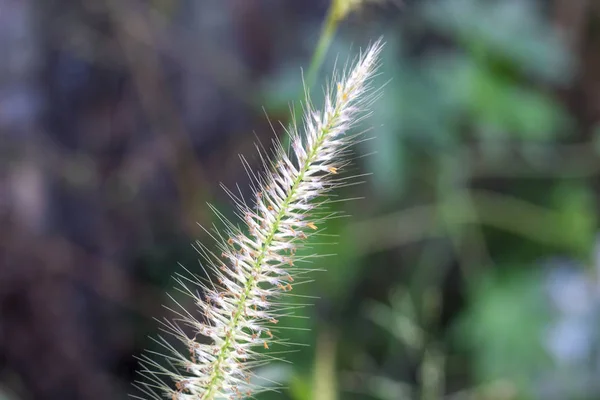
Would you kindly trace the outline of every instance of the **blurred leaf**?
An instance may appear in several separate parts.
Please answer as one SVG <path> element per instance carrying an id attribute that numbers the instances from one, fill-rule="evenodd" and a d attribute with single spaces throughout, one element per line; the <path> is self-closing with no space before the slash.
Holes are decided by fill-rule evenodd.
<path id="1" fill-rule="evenodd" d="M 463 347 L 473 351 L 474 363 L 473 371 L 479 383 L 507 379 L 518 387 L 522 398 L 531 398 L 539 374 L 550 361 L 542 345 L 543 332 L 549 317 L 549 311 L 546 304 L 540 275 L 530 270 L 520 272 L 508 272 L 501 278 L 490 273 L 486 278 L 477 282 L 477 286 L 472 288 L 470 309 L 463 315 L 454 332 L 456 341 Z"/>
<path id="2" fill-rule="evenodd" d="M 433 26 L 454 36 L 478 57 L 493 55 L 508 59 L 531 77 L 555 83 L 562 83 L 570 78 L 572 67 L 569 63 L 570 57 L 557 32 L 543 19 L 542 14 L 534 2 L 525 0 L 480 1 L 476 0 L 448 0 L 426 3 L 424 10 L 426 17 Z"/>
<path id="3" fill-rule="evenodd" d="M 334 301 L 346 298 L 347 291 L 354 287 L 354 282 L 358 275 L 360 267 L 358 249 L 353 242 L 353 238 L 348 235 L 344 235 L 346 220 L 342 218 L 334 218 L 328 220 L 318 227 L 323 230 L 322 240 L 313 240 L 309 247 L 297 252 L 299 257 L 311 254 L 318 254 L 322 256 L 313 260 L 310 268 L 321 270 L 310 274 L 317 280 L 311 284 L 308 294 L 320 296 L 326 295 L 327 299 Z M 335 212 L 343 212 L 342 203 L 331 203 L 328 211 Z"/>
<path id="4" fill-rule="evenodd" d="M 6 389 L 1 386 L 0 387 L 0 400 L 17 400 L 18 398 L 17 396 L 7 389 Z"/>
<path id="5" fill-rule="evenodd" d="M 413 388 L 410 384 L 396 381 L 387 377 L 383 376 L 360 374 L 353 374 L 353 381 L 357 381 L 364 382 L 364 391 L 374 398 L 382 400 L 406 400 L 413 399 Z"/>
<path id="6" fill-rule="evenodd" d="M 293 378 L 294 374 L 293 366 L 279 362 L 273 362 L 271 364 L 261 367 L 255 369 L 255 373 L 252 379 L 252 384 L 265 388 L 277 388 L 281 386 L 287 386 Z"/>
<path id="7" fill-rule="evenodd" d="M 494 140 L 515 136 L 522 139 L 531 140 L 551 139 L 563 125 L 566 118 L 561 108 L 547 96 L 529 89 L 519 87 L 508 79 L 493 72 L 488 68 L 466 59 L 458 57 L 453 57 L 441 63 L 445 68 L 434 68 L 433 72 L 440 86 L 440 91 L 448 94 L 452 99 L 457 112 L 461 112 L 473 122 L 480 132 L 493 134 L 489 139 Z"/>
<path id="8" fill-rule="evenodd" d="M 404 155 L 405 151 L 400 135 L 402 135 L 402 119 L 403 111 L 402 100 L 404 93 L 397 79 L 388 83 L 384 91 L 383 96 L 373 114 L 370 124 L 373 128 L 372 140 L 365 142 L 364 146 L 373 154 L 367 158 L 368 169 L 373 172 L 372 181 L 375 188 L 382 198 L 393 198 L 399 196 L 405 188 L 406 169 L 407 163 Z M 390 41 L 384 50 L 381 72 L 376 85 L 384 85 L 389 76 L 402 76 L 401 68 L 396 61 L 397 55 L 394 50 L 399 46 L 398 39 L 391 35 Z"/>
<path id="9" fill-rule="evenodd" d="M 262 91 L 260 95 L 261 104 L 259 105 L 266 109 L 270 115 L 280 114 L 287 115 L 291 104 L 304 99 L 299 97 L 302 92 L 302 82 L 299 76 L 299 68 L 297 63 L 285 63 L 261 85 Z M 300 122 L 300 115 L 295 116 Z"/>
<path id="10" fill-rule="evenodd" d="M 311 390 L 310 380 L 309 378 L 299 374 L 295 374 L 291 382 L 289 387 L 290 397 L 294 400 L 311 400 L 312 391 Z"/>
<path id="11" fill-rule="evenodd" d="M 557 210 L 560 220 L 560 225 L 556 228 L 561 231 L 565 240 L 566 247 L 573 251 L 576 256 L 584 258 L 590 254 L 593 248 L 596 238 L 597 220 L 596 216 L 594 194 L 588 186 L 582 183 L 564 182 L 556 186 L 552 194 L 552 204 Z"/>
<path id="12" fill-rule="evenodd" d="M 397 338 L 402 344 L 412 348 L 414 350 L 421 350 L 425 342 L 425 332 L 417 325 L 415 321 L 406 315 L 380 303 L 374 302 L 368 302 L 366 308 L 366 313 L 368 318 L 378 325 L 385 329 Z"/>

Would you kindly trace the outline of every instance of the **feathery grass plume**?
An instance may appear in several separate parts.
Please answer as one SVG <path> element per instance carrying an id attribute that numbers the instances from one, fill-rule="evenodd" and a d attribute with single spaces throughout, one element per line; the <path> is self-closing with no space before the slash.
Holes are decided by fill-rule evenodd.
<path id="1" fill-rule="evenodd" d="M 310 256 L 296 256 L 296 251 L 308 237 L 319 232 L 318 225 L 331 215 L 319 213 L 319 207 L 326 203 L 328 192 L 347 183 L 347 178 L 341 178 L 340 174 L 348 163 L 350 148 L 361 135 L 346 133 L 369 113 L 368 109 L 380 93 L 372 84 L 382 46 L 381 38 L 359 55 L 354 65 L 332 79 L 327 87 L 323 110 L 313 108 L 307 92 L 302 135 L 294 123 L 290 131 L 291 149 L 287 151 L 275 140 L 272 161 L 261 155 L 266 172 L 258 176 L 250 170 L 248 163 L 242 158 L 252 182 L 255 204 L 251 207 L 240 197 L 228 191 L 236 205 L 239 216 L 246 224 L 243 230 L 213 209 L 227 228 L 211 235 L 217 239 L 218 256 L 203 246 L 198 249 L 216 277 L 218 284 L 181 276 L 177 278 L 181 290 L 192 297 L 202 315 L 201 319 L 181 306 L 177 320 L 164 322 L 164 329 L 184 344 L 189 352 L 180 353 L 167 340 L 160 338 L 156 340 L 167 351 L 163 356 L 172 368 L 165 367 L 148 356 L 142 356 L 142 372 L 147 378 L 137 386 L 150 398 L 162 398 L 156 391 L 173 400 L 192 400 L 234 399 L 253 395 L 266 389 L 250 382 L 251 369 L 277 359 L 277 355 L 264 350 L 277 343 L 286 344 L 284 340 L 276 338 L 278 320 L 292 312 L 293 307 L 283 301 L 295 284 L 302 283 L 309 268 L 299 268 L 296 264 L 308 260 Z M 199 289 L 204 295 L 196 294 Z"/>

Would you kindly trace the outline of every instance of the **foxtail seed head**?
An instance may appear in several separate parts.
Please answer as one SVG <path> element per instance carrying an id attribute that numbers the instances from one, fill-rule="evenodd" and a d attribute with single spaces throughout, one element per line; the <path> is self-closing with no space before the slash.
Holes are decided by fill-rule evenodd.
<path id="1" fill-rule="evenodd" d="M 244 231 L 213 209 L 225 226 L 224 230 L 211 234 L 217 241 L 217 254 L 200 245 L 198 249 L 215 277 L 215 282 L 178 276 L 179 289 L 193 298 L 202 316 L 198 318 L 191 312 L 180 306 L 177 320 L 163 322 L 164 330 L 183 343 L 188 352 L 180 353 L 166 340 L 160 337 L 157 341 L 166 351 L 163 356 L 172 368 L 168 368 L 146 356 L 141 357 L 142 372 L 147 378 L 137 386 L 149 398 L 161 399 L 157 391 L 173 400 L 204 400 L 244 398 L 266 389 L 250 384 L 251 369 L 265 364 L 275 357 L 268 354 L 271 345 L 279 341 L 273 333 L 280 319 L 290 313 L 290 306 L 283 301 L 295 284 L 302 283 L 306 271 L 295 266 L 295 262 L 306 261 L 307 257 L 296 258 L 296 252 L 307 238 L 319 231 L 319 224 L 329 217 L 319 212 L 319 206 L 326 202 L 328 191 L 348 183 L 346 179 L 340 177 L 348 163 L 349 150 L 361 134 L 349 134 L 350 129 L 369 114 L 369 108 L 380 92 L 371 87 L 383 43 L 379 39 L 360 55 L 352 66 L 333 78 L 327 88 L 323 107 L 320 111 L 313 107 L 307 94 L 302 134 L 295 125 L 289 130 L 291 148 L 289 152 L 275 140 L 272 160 L 261 154 L 266 172 L 260 175 L 253 174 L 246 160 L 242 160 L 249 173 L 255 199 L 253 207 L 236 195 L 228 191 L 236 205 L 240 218 L 246 225 Z"/>

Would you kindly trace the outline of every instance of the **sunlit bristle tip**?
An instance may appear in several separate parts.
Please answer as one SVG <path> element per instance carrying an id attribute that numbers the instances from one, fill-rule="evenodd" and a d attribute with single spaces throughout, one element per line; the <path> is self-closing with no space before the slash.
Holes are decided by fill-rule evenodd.
<path id="1" fill-rule="evenodd" d="M 175 322 L 163 322 L 163 330 L 183 344 L 183 350 L 177 350 L 168 340 L 160 338 L 155 341 L 163 348 L 161 363 L 145 356 L 140 360 L 145 381 L 137 383 L 145 398 L 180 400 L 205 400 L 246 398 L 267 389 L 252 383 L 252 369 L 276 358 L 273 347 L 283 342 L 273 333 L 280 319 L 289 315 L 294 306 L 284 302 L 294 289 L 294 285 L 306 283 L 306 270 L 295 266 L 319 255 L 295 255 L 311 235 L 320 234 L 319 225 L 329 217 L 319 209 L 332 189 L 347 184 L 347 180 L 340 180 L 339 176 L 346 168 L 349 147 L 358 141 L 359 135 L 347 133 L 368 114 L 369 108 L 380 92 L 371 86 L 383 44 L 380 39 L 359 55 L 353 65 L 334 77 L 328 86 L 323 109 L 316 110 L 308 98 L 305 104 L 302 131 L 295 127 L 289 130 L 291 147 L 289 151 L 275 141 L 272 162 L 264 153 L 260 153 L 266 172 L 262 174 L 255 174 L 242 158 L 254 191 L 253 204 L 249 205 L 237 195 L 228 191 L 236 206 L 244 230 L 212 208 L 225 227 L 220 231 L 209 232 L 218 243 L 214 253 L 202 245 L 197 246 L 205 265 L 209 266 L 213 280 L 206 281 L 192 276 L 178 276 L 179 291 L 191 296 L 198 310 L 188 310 L 184 305 L 177 303 Z"/>

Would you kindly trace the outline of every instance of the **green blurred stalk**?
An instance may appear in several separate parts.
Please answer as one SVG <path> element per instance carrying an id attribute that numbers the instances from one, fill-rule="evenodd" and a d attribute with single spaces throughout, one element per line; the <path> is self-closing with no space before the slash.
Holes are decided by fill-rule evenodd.
<path id="1" fill-rule="evenodd" d="M 304 80 L 304 89 L 309 92 L 315 84 L 324 60 L 340 22 L 343 18 L 344 14 L 340 13 L 339 0 L 332 0 L 328 9 L 326 17 L 322 25 L 321 32 L 311 59 L 307 73 Z M 295 104 L 293 110 L 293 118 L 302 113 L 302 101 L 305 93 L 300 93 L 299 100 Z M 290 144 L 288 135 L 284 135 L 282 142 L 284 148 L 288 148 Z"/>
<path id="2" fill-rule="evenodd" d="M 329 327 L 325 327 L 318 335 L 317 340 L 316 356 L 314 368 L 314 372 L 312 386 L 312 400 L 338 400 L 338 392 L 336 370 L 336 355 L 337 339 L 335 334 Z"/>
<path id="3" fill-rule="evenodd" d="M 323 23 L 320 35 L 307 72 L 305 83 L 307 88 L 311 89 L 314 84 L 324 60 L 326 54 L 330 46 L 341 19 L 341 15 L 338 11 L 337 1 L 333 0 L 331 3 L 327 12 L 326 18 Z"/>

